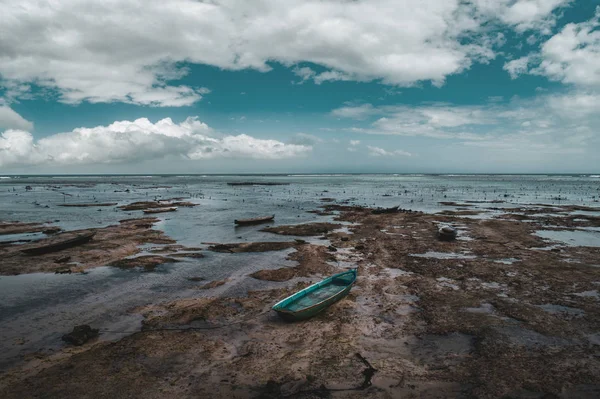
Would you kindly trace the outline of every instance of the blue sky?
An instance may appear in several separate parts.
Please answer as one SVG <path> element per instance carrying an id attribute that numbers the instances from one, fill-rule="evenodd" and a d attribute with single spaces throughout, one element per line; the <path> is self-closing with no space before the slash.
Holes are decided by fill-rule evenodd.
<path id="1" fill-rule="evenodd" d="M 96 1 L 66 0 L 50 5 L 35 1 L 9 1 L 0 6 L 0 173 L 122 173 L 381 172 L 403 173 L 426 172 L 596 173 L 600 171 L 600 21 L 600 0 L 489 0 L 255 1 Z"/>

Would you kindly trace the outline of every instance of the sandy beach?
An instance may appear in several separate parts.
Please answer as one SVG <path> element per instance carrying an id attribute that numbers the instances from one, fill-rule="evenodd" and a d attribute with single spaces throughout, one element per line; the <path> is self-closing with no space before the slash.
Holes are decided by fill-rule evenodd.
<path id="1" fill-rule="evenodd" d="M 274 238 L 272 242 L 216 243 L 198 249 L 181 245 L 154 227 L 157 219 L 139 218 L 96 229 L 96 236 L 88 243 L 56 253 L 27 258 L 20 250 L 29 244 L 0 246 L 0 274 L 60 271 L 75 260 L 71 273 L 82 273 L 101 265 L 147 270 L 188 257 L 201 262 L 204 251 L 217 251 L 227 258 L 254 252 L 275 254 L 285 250 L 290 266 L 257 270 L 247 277 L 257 283 L 246 295 L 205 295 L 164 302 L 156 300 L 128 311 L 143 319 L 141 330 L 114 331 L 120 338 L 104 341 L 101 335 L 110 333 L 99 324 L 100 336 L 80 346 L 63 345 L 53 352 L 33 352 L 9 368 L 0 377 L 0 395 L 6 398 L 37 397 L 132 397 L 296 398 L 497 397 L 599 397 L 600 385 L 600 248 L 561 240 L 561 234 L 594 231 L 600 228 L 599 208 L 567 205 L 512 206 L 497 217 L 475 217 L 499 203 L 470 204 L 465 202 L 440 204 L 448 209 L 437 213 L 405 212 L 375 214 L 369 207 L 332 204 L 324 200 L 324 205 L 309 211 L 333 218 L 328 222 L 259 227 Z M 313 282 L 351 267 L 358 267 L 358 280 L 348 296 L 314 318 L 293 324 L 282 321 L 269 309 L 274 303 Z M 235 279 L 206 280 L 200 276 L 194 283 L 198 292 L 210 292 L 234 285 Z M 459 231 L 456 241 L 441 241 L 435 236 L 441 225 L 451 225 Z M 41 231 L 40 224 L 13 223 L 0 228 L 34 232 Z M 142 254 L 141 245 L 155 246 Z"/>

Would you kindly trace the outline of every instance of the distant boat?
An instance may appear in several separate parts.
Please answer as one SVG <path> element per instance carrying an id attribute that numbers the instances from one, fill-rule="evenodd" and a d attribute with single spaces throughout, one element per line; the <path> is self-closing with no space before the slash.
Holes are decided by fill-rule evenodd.
<path id="1" fill-rule="evenodd" d="M 344 297 L 348 294 L 357 277 L 357 269 L 351 269 L 351 270 L 334 275 L 308 287 L 282 300 L 271 308 L 276 311 L 280 317 L 287 321 L 295 321 L 307 319 L 317 314 Z"/>
<path id="2" fill-rule="evenodd" d="M 48 244 L 30 248 L 22 249 L 21 252 L 30 255 L 40 255 L 59 251 L 80 245 L 89 242 L 94 236 L 97 232 L 87 232 L 89 233 L 80 234 L 70 238 L 49 243 Z"/>
<path id="3" fill-rule="evenodd" d="M 438 231 L 438 239 L 446 241 L 450 241 L 455 239 L 457 235 L 457 231 L 454 227 L 447 225 L 441 227 Z"/>
<path id="4" fill-rule="evenodd" d="M 152 214 L 168 212 L 172 212 L 177 210 L 177 207 L 167 207 L 169 208 L 165 208 L 147 209 L 143 210 L 143 213 L 148 214 Z"/>
<path id="5" fill-rule="evenodd" d="M 234 220 L 234 223 L 238 225 L 247 225 L 258 224 L 271 221 L 274 220 L 275 215 L 270 215 L 272 216 L 266 216 L 253 218 L 245 219 L 238 219 Z"/>

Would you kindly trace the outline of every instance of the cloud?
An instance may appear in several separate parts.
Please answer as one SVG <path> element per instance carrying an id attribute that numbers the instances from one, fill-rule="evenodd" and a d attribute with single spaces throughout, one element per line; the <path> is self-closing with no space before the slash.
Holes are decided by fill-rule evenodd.
<path id="1" fill-rule="evenodd" d="M 298 133 L 292 137 L 289 141 L 290 144 L 302 145 L 309 146 L 313 146 L 324 142 L 324 140 L 316 136 L 304 133 Z"/>
<path id="2" fill-rule="evenodd" d="M 508 71 L 513 78 L 526 73 L 545 76 L 552 80 L 584 87 L 594 86 L 600 88 L 600 29 L 600 7 L 597 7 L 595 16 L 588 21 L 580 23 L 571 23 L 564 26 L 561 31 L 542 44 L 540 51 L 506 63 L 504 69 Z"/>
<path id="3" fill-rule="evenodd" d="M 145 118 L 138 119 L 134 121 L 119 121 L 107 126 L 100 126 L 92 128 L 77 128 L 72 131 L 49 136 L 36 141 L 29 132 L 21 130 L 7 130 L 0 135 L 0 166 L 39 165 L 65 165 L 88 164 L 125 163 L 172 157 L 194 160 L 218 158 L 283 159 L 302 155 L 312 150 L 310 146 L 283 143 L 275 140 L 258 139 L 244 134 L 233 136 L 219 135 L 196 118 L 191 117 L 178 124 L 167 118 L 154 123 Z"/>
<path id="4" fill-rule="evenodd" d="M 0 129 L 12 129 L 33 130 L 33 123 L 23 118 L 23 117 L 6 105 L 4 105 L 0 99 Z"/>
<path id="5" fill-rule="evenodd" d="M 475 7 L 476 12 L 484 17 L 491 18 L 495 17 L 504 24 L 515 27 L 516 31 L 521 33 L 527 30 L 540 30 L 546 34 L 556 21 L 552 13 L 555 9 L 569 5 L 574 0 L 471 0 Z"/>
<path id="6" fill-rule="evenodd" d="M 356 152 L 357 150 L 357 146 L 362 142 L 359 140 L 350 140 L 349 144 L 349 148 L 348 146 L 347 149 L 349 152 Z"/>
<path id="7" fill-rule="evenodd" d="M 272 61 L 291 67 L 307 61 L 324 69 L 318 73 L 307 67 L 294 69 L 303 81 L 312 79 L 317 83 L 335 80 L 377 81 L 398 86 L 411 86 L 425 80 L 441 86 L 448 75 L 460 73 L 476 62 L 486 62 L 495 57 L 497 48 L 503 44 L 497 33 L 489 31 L 489 21 L 497 21 L 521 31 L 551 24 L 555 18 L 554 11 L 569 2 L 565 0 L 354 0 L 263 0 L 252 2 L 241 0 L 198 1 L 194 0 L 119 0 L 63 0 L 49 3 L 36 0 L 7 0 L 2 4 L 0 72 L 5 86 L 24 87 L 29 84 L 56 90 L 60 102 L 75 104 L 82 102 L 121 102 L 153 106 L 186 106 L 200 100 L 208 89 L 176 82 L 191 71 L 181 65 L 202 64 L 229 70 L 251 69 L 268 72 Z"/>
<path id="8" fill-rule="evenodd" d="M 409 157 L 413 155 L 412 154 L 408 152 L 401 150 L 388 151 L 378 147 L 371 146 L 367 146 L 369 153 L 370 156 L 374 156 L 378 157 L 385 156 L 405 156 Z"/>
<path id="9" fill-rule="evenodd" d="M 507 71 L 510 75 L 512 79 L 517 79 L 521 74 L 527 73 L 530 62 L 532 62 L 532 56 L 526 56 L 507 62 L 502 68 Z"/>
<path id="10" fill-rule="evenodd" d="M 377 113 L 377 110 L 370 104 L 361 104 L 363 105 L 355 106 L 349 105 L 338 108 L 331 111 L 331 115 L 340 118 L 346 118 L 362 120 Z"/>
<path id="11" fill-rule="evenodd" d="M 520 153 L 550 153 L 559 154 L 562 148 L 565 154 L 582 152 L 589 148 L 596 148 L 600 143 L 600 137 L 597 132 L 597 128 L 600 124 L 600 94 L 593 91 L 572 90 L 567 92 L 540 95 L 533 99 L 515 99 L 508 103 L 501 103 L 491 100 L 486 104 L 475 106 L 444 104 L 434 104 L 411 106 L 387 106 L 373 107 L 372 112 L 382 116 L 371 122 L 356 122 L 352 125 L 341 129 L 349 132 L 376 135 L 390 135 L 420 137 L 445 140 L 471 147 L 516 151 Z"/>

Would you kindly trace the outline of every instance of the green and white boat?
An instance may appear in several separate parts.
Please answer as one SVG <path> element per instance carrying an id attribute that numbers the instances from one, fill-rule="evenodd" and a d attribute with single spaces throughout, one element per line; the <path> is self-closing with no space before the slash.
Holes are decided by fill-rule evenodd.
<path id="1" fill-rule="evenodd" d="M 317 314 L 344 297 L 348 294 L 357 277 L 357 269 L 352 269 L 348 271 L 333 275 L 294 294 L 282 300 L 271 308 L 276 311 L 280 317 L 287 321 L 295 321 L 307 319 Z"/>

